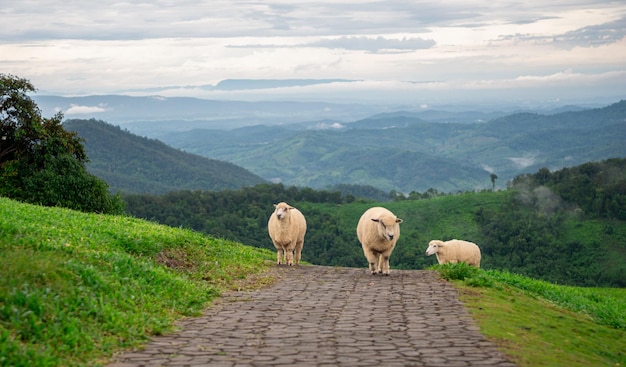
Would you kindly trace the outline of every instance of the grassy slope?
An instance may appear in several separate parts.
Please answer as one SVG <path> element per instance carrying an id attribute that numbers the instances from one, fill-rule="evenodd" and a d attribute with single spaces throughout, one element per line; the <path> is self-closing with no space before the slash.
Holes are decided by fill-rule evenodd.
<path id="1" fill-rule="evenodd" d="M 626 366 L 626 289 L 612 288 L 588 288 L 560 286 L 511 273 L 493 270 L 487 271 L 472 268 L 464 264 L 432 267 L 441 272 L 443 277 L 452 281 L 459 290 L 461 299 L 466 305 L 479 325 L 482 333 L 493 341 L 521 367 L 550 366 L 584 367 L 591 366 Z"/>
<path id="2" fill-rule="evenodd" d="M 131 218 L 86 214 L 63 209 L 32 206 L 0 198 L 0 365 L 24 366 L 93 365 L 104 361 L 117 350 L 140 345 L 150 335 L 167 333 L 173 330 L 173 321 L 181 317 L 198 315 L 222 290 L 238 286 L 239 281 L 270 268 L 275 255 L 271 252 L 204 236 L 190 231 L 163 226 Z M 521 366 L 557 366 L 626 365 L 625 344 L 626 289 L 584 289 L 573 287 L 561 287 L 505 273 L 490 271 L 478 278 L 479 287 L 471 287 L 461 282 L 454 283 L 462 289 L 461 295 L 487 336 L 497 342 Z M 455 210 L 446 200 L 446 206 L 432 210 Z"/>
<path id="3" fill-rule="evenodd" d="M 90 214 L 55 208 L 46 208 L 22 204 L 0 197 L 0 365 L 19 366 L 93 365 L 95 361 L 106 359 L 116 350 L 135 346 L 146 340 L 147 336 L 171 332 L 173 321 L 182 317 L 197 315 L 222 291 L 250 275 L 265 270 L 276 256 L 271 252 L 207 237 L 187 230 L 177 229 L 131 218 Z"/>
<path id="4" fill-rule="evenodd" d="M 381 203 L 404 221 L 401 226 L 401 236 L 390 260 L 393 268 L 400 269 L 422 269 L 437 263 L 435 256 L 426 257 L 425 252 L 430 240 L 435 239 L 445 240 L 459 238 L 476 242 L 485 250 L 491 245 L 485 238 L 475 214 L 480 208 L 487 210 L 501 208 L 517 193 L 513 189 L 493 192 L 469 192 L 456 195 L 446 195 L 424 200 L 412 200 Z M 558 238 L 563 243 L 580 243 L 580 253 L 596 256 L 589 262 L 599 269 L 593 272 L 589 268 L 589 273 L 596 273 L 615 279 L 626 273 L 626 227 L 625 222 L 595 219 L 582 219 L 573 214 L 564 216 L 563 226 Z M 338 227 L 350 238 L 354 237 L 354 244 L 349 249 L 358 254 L 358 259 L 363 259 L 362 252 L 354 235 L 357 222 L 362 213 L 376 203 L 355 203 L 341 205 L 310 203 L 296 203 L 306 216 L 310 213 L 326 215 L 339 223 Z M 502 264 L 485 254 L 480 265 L 484 268 L 490 269 L 494 268 L 503 269 Z M 306 259 L 312 259 L 311 252 L 314 246 L 321 245 L 308 234 L 308 247 L 305 246 L 304 255 Z M 549 280 L 564 284 L 569 275 L 564 275 L 560 278 L 554 277 Z M 572 263 L 571 271 L 577 271 L 576 267 L 581 265 Z M 515 271 L 528 275 L 523 268 Z M 580 255 L 577 260 L 587 257 Z"/>

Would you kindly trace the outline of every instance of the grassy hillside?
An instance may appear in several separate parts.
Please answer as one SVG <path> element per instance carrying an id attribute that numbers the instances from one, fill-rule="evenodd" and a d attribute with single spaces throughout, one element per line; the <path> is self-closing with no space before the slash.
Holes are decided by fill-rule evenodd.
<path id="1" fill-rule="evenodd" d="M 172 332 L 173 321 L 182 317 L 198 315 L 220 292 L 274 264 L 275 253 L 205 236 L 186 230 L 172 228 L 126 217 L 87 214 L 69 210 L 28 205 L 0 197 L 0 366 L 64 366 L 91 365 L 110 356 L 114 351 L 138 345 L 146 341 L 148 336 Z"/>
<path id="2" fill-rule="evenodd" d="M 93 120 L 68 120 L 62 124 L 67 131 L 75 131 L 85 140 L 84 144 L 89 161 L 86 166 L 89 172 L 97 176 L 108 183 L 112 192 L 122 191 L 128 193 L 149 193 L 156 194 L 179 190 L 212 190 L 233 189 L 265 182 L 262 178 L 234 164 L 199 156 L 174 149 L 159 141 L 137 136 L 112 125 L 91 119 Z"/>
<path id="3" fill-rule="evenodd" d="M 356 225 L 363 212 L 371 206 L 380 205 L 387 207 L 404 220 L 398 245 L 390 259 L 392 269 L 423 269 L 436 263 L 435 257 L 426 257 L 425 252 L 430 240 L 459 238 L 473 241 L 480 245 L 483 252 L 482 266 L 488 269 L 503 269 L 533 277 L 562 284 L 585 286 L 626 286 L 626 222 L 620 220 L 588 217 L 571 203 L 557 211 L 547 212 L 548 199 L 535 198 L 532 202 L 527 194 L 516 190 L 472 192 L 454 195 L 439 196 L 428 199 L 379 203 L 368 201 L 342 202 L 341 197 L 307 189 L 287 188 L 281 185 L 261 185 L 240 190 L 219 192 L 178 192 L 160 196 L 144 195 L 125 196 L 128 214 L 176 227 L 181 226 L 211 235 L 267 249 L 274 248 L 267 234 L 267 221 L 276 202 L 285 201 L 299 208 L 307 218 L 307 233 L 302 255 L 307 262 L 320 265 L 360 267 L 367 264 L 355 234 Z M 541 190 L 543 197 L 547 191 Z"/>
<path id="4" fill-rule="evenodd" d="M 558 367 L 623 366 L 626 362 L 626 288 L 585 288 L 560 286 L 511 273 L 494 270 L 486 271 L 472 268 L 464 264 L 433 267 L 459 289 L 461 299 L 466 305 L 477 322 L 482 333 L 504 350 L 521 367 Z"/>
<path id="5" fill-rule="evenodd" d="M 272 266 L 275 253 L 201 235 L 197 233 L 125 217 L 89 214 L 63 209 L 34 206 L 0 198 L 0 366 L 94 366 L 103 364 L 115 351 L 140 345 L 151 335 L 171 333 L 174 319 L 197 315 L 222 291 L 243 285 L 253 286 L 273 280 L 253 277 Z M 626 365 L 626 357 L 623 348 L 625 337 L 626 294 L 623 289 L 599 289 L 556 286 L 511 274 L 491 271 L 476 274 L 461 268 L 461 276 L 444 274 L 449 279 L 466 279 L 454 283 L 463 289 L 462 296 L 478 320 L 484 333 L 498 343 L 521 366 L 557 366 Z"/>

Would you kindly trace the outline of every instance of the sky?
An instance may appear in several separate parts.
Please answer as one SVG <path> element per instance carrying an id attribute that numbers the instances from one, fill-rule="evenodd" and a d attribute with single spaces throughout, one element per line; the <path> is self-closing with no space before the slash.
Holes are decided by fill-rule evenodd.
<path id="1" fill-rule="evenodd" d="M 303 1 L 271 0 L 213 0 L 209 1 L 167 0 L 136 1 L 128 0 L 0 0 L 0 73 L 11 74 L 31 80 L 40 94 L 69 95 L 111 94 L 177 96 L 234 100 L 322 100 L 339 102 L 398 103 L 424 107 L 441 104 L 555 104 L 614 103 L 626 97 L 626 1 L 562 0 L 415 1 L 397 0 L 377 1 L 329 0 Z M 220 89 L 217 83 L 228 79 L 325 79 L 324 83 L 253 89 Z"/>

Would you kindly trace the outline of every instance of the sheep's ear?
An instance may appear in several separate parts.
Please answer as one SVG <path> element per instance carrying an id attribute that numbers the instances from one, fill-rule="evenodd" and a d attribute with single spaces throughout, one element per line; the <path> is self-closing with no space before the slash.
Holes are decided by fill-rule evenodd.
<path id="1" fill-rule="evenodd" d="M 404 221 L 402 219 L 398 218 L 396 218 L 396 223 L 401 223 Z"/>
<path id="2" fill-rule="evenodd" d="M 375 218 L 370 219 L 375 222 L 379 222 L 379 219 Z"/>
<path id="3" fill-rule="evenodd" d="M 277 204 L 273 204 L 273 207 L 276 208 L 277 206 Z"/>

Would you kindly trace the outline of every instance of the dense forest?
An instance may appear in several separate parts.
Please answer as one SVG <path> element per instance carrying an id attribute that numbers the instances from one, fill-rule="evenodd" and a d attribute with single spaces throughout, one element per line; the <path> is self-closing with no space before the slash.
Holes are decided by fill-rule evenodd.
<path id="1" fill-rule="evenodd" d="M 87 167 L 90 172 L 106 181 L 114 194 L 120 191 L 128 193 L 164 193 L 169 191 L 183 189 L 220 190 L 228 188 L 233 189 L 265 182 L 262 178 L 234 164 L 188 153 L 170 147 L 160 141 L 138 136 L 102 121 L 73 119 L 64 121 L 62 126 L 69 131 L 76 132 L 84 142 L 85 149 L 89 159 Z"/>
<path id="2" fill-rule="evenodd" d="M 276 202 L 285 201 L 299 208 L 307 218 L 308 228 L 303 254 L 303 260 L 316 264 L 361 267 L 367 266 L 355 233 L 356 224 L 360 216 L 369 206 L 384 205 L 404 220 L 400 239 L 391 259 L 392 269 L 421 269 L 436 263 L 435 257 L 426 257 L 424 252 L 430 239 L 462 238 L 479 243 L 483 252 L 483 267 L 503 269 L 563 284 L 591 286 L 626 286 L 626 225 L 623 218 L 626 205 L 626 159 L 610 159 L 552 172 L 543 168 L 536 173 L 516 177 L 507 190 L 458 193 L 445 195 L 434 191 L 406 196 L 396 194 L 392 202 L 378 203 L 331 191 L 318 191 L 307 188 L 288 187 L 278 184 L 263 184 L 238 190 L 211 191 L 181 191 L 160 195 L 123 195 L 129 214 L 173 226 L 181 226 L 258 247 L 273 248 L 267 233 L 267 221 Z"/>

